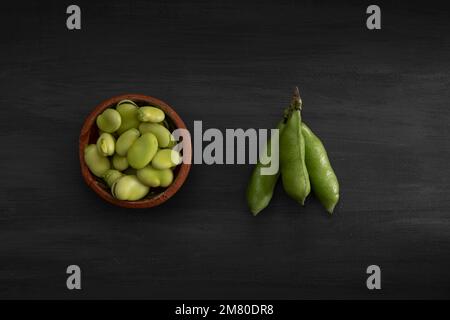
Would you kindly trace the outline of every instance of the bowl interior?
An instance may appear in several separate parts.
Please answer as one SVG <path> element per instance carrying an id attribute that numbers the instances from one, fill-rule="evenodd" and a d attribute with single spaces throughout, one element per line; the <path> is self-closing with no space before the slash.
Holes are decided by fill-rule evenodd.
<path id="1" fill-rule="evenodd" d="M 157 107 L 163 110 L 166 116 L 166 120 L 170 131 L 180 128 L 186 129 L 185 124 L 172 108 L 165 103 L 153 97 L 135 94 L 128 94 L 115 97 L 107 100 L 98 105 L 89 116 L 86 120 L 83 126 L 80 137 L 80 162 L 83 177 L 88 186 L 96 192 L 101 197 L 105 200 L 115 205 L 130 208 L 149 208 L 160 204 L 166 201 L 175 194 L 184 182 L 190 169 L 190 163 L 183 163 L 177 166 L 174 170 L 174 180 L 170 186 L 166 188 L 151 188 L 148 194 L 143 199 L 136 201 L 124 201 L 115 199 L 112 195 L 110 189 L 104 181 L 91 173 L 84 160 L 84 150 L 87 145 L 91 144 L 95 144 L 99 136 L 99 130 L 96 124 L 96 117 L 108 108 L 115 108 L 118 102 L 126 99 L 131 100 L 139 106 L 147 106 L 149 105 Z M 183 156 L 188 155 L 190 161 L 191 153 L 191 141 L 183 141 L 183 148 L 181 152 Z"/>

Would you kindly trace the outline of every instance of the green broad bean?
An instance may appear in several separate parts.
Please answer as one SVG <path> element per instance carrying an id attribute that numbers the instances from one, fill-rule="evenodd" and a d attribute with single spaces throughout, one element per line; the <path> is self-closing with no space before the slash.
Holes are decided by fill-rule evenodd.
<path id="1" fill-rule="evenodd" d="M 287 121 L 280 138 L 280 155 L 281 171 L 283 186 L 287 194 L 295 200 L 303 205 L 311 190 L 309 177 L 305 162 L 305 141 L 302 134 L 301 127 L 301 101 L 297 88 L 290 105 L 291 113 L 288 117 Z"/>
<path id="2" fill-rule="evenodd" d="M 303 121 L 301 129 L 305 142 L 305 161 L 314 193 L 322 204 L 330 214 L 333 213 L 335 207 L 339 199 L 339 184 L 337 178 L 331 165 L 325 148 L 321 141 Z"/>
<path id="3" fill-rule="evenodd" d="M 127 153 L 127 159 L 130 166 L 136 169 L 140 169 L 144 167 L 151 162 L 157 152 L 158 148 L 158 143 L 157 139 L 155 135 L 151 133 L 145 133 L 135 141 L 129 149 Z"/>
<path id="4" fill-rule="evenodd" d="M 116 109 L 119 113 L 122 119 L 122 122 L 120 126 L 117 130 L 117 131 L 119 135 L 128 130 L 132 128 L 137 128 L 139 125 L 139 120 L 137 116 L 138 112 L 138 107 L 133 102 L 133 104 L 129 102 L 120 102 L 116 107 Z"/>
<path id="5" fill-rule="evenodd" d="M 141 169 L 137 170 L 137 176 L 140 181 L 144 184 L 150 187 L 168 187 L 172 183 L 173 179 L 173 173 L 171 169 L 167 169 L 159 170 L 154 168 L 150 165 L 148 165 Z"/>
<path id="6" fill-rule="evenodd" d="M 272 198 L 274 190 L 276 184 L 280 174 L 280 169 L 276 174 L 270 175 L 261 175 L 261 169 L 265 167 L 270 167 L 270 163 L 266 164 L 262 164 L 259 160 L 253 170 L 247 190 L 246 194 L 247 202 L 251 212 L 255 216 L 261 211 L 268 206 Z M 271 145 L 275 142 L 269 139 L 266 146 L 267 154 L 270 158 L 271 154 Z M 285 125 L 283 120 L 276 126 L 279 131 L 280 136 Z"/>
<path id="7" fill-rule="evenodd" d="M 104 156 L 110 156 L 114 154 L 115 150 L 115 144 L 116 140 L 115 139 L 111 134 L 107 133 L 102 133 L 99 137 L 96 144 L 99 152 L 101 154 Z"/>
<path id="8" fill-rule="evenodd" d="M 164 112 L 160 109 L 155 107 L 149 106 L 144 106 L 139 108 L 137 115 L 138 119 L 143 122 L 147 122 L 158 123 L 164 120 L 165 116 Z"/>
<path id="9" fill-rule="evenodd" d="M 113 133 L 114 131 L 118 130 L 122 123 L 122 119 L 120 113 L 117 111 L 113 109 L 110 108 L 103 111 L 103 113 L 98 116 L 97 115 L 96 123 L 98 127 L 101 131 L 109 133 Z"/>
<path id="10" fill-rule="evenodd" d="M 95 176 L 100 177 L 110 168 L 110 162 L 108 158 L 99 153 L 96 144 L 90 144 L 85 148 L 84 155 L 84 159 L 87 165 L 90 170 Z"/>
<path id="11" fill-rule="evenodd" d="M 153 159 L 151 163 L 154 168 L 159 170 L 166 169 L 173 167 L 181 163 L 181 158 L 180 153 L 176 151 L 171 149 L 160 149 L 156 154 Z"/>
<path id="12" fill-rule="evenodd" d="M 129 166 L 128 161 L 126 156 L 120 156 L 120 155 L 116 153 L 112 158 L 112 164 L 114 168 L 120 171 L 122 171 L 126 170 Z"/>
<path id="13" fill-rule="evenodd" d="M 132 128 L 128 130 L 121 134 L 117 140 L 116 147 L 116 153 L 121 156 L 126 156 L 127 153 L 129 149 L 138 138 L 139 138 L 140 134 L 139 130 L 136 129 L 136 128 Z"/>
<path id="14" fill-rule="evenodd" d="M 103 178 L 109 187 L 112 187 L 113 183 L 118 179 L 122 177 L 123 175 L 120 171 L 112 169 L 109 169 L 103 174 Z"/>
<path id="15" fill-rule="evenodd" d="M 143 134 L 148 132 L 153 133 L 156 137 L 158 141 L 158 146 L 161 148 L 165 148 L 169 146 L 174 139 L 172 135 L 168 129 L 161 125 L 156 123 L 141 123 L 139 126 L 139 131 Z"/>
<path id="16" fill-rule="evenodd" d="M 149 191 L 149 187 L 141 183 L 138 178 L 134 175 L 125 175 L 114 182 L 111 188 L 112 195 L 119 200 L 134 201 L 139 200 L 146 196 Z"/>

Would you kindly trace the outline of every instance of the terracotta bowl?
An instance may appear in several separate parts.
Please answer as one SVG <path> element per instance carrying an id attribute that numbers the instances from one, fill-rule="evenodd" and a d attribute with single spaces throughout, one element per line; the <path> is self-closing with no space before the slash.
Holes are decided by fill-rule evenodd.
<path id="1" fill-rule="evenodd" d="M 174 173 L 174 181 L 168 188 L 151 188 L 150 193 L 143 199 L 136 201 L 123 201 L 115 199 L 112 195 L 109 188 L 103 180 L 93 175 L 88 168 L 84 159 L 84 149 L 89 144 L 95 144 L 98 137 L 99 133 L 96 123 L 96 117 L 106 109 L 111 107 L 115 107 L 118 102 L 125 99 L 132 100 L 139 106 L 148 105 L 152 105 L 158 107 L 164 111 L 168 123 L 172 130 L 179 128 L 187 129 L 185 125 L 179 116 L 169 105 L 162 101 L 152 97 L 138 94 L 125 94 L 108 99 L 97 105 L 85 121 L 81 130 L 79 141 L 79 157 L 82 175 L 87 185 L 104 200 L 114 205 L 129 208 L 150 208 L 162 204 L 174 195 L 184 183 L 190 170 L 190 161 L 183 163 L 175 168 Z M 183 157 L 191 160 L 192 151 L 191 140 L 183 142 Z"/>

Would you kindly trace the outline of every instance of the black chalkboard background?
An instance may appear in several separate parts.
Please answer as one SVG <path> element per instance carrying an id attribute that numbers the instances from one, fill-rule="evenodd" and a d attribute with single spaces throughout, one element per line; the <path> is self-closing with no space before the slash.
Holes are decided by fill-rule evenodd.
<path id="1" fill-rule="evenodd" d="M 0 298 L 138 298 L 167 299 L 226 298 L 230 299 L 371 298 L 450 298 L 450 110 L 450 25 L 448 8 L 428 2 L 378 3 L 382 10 L 382 30 L 370 31 L 365 26 L 367 2 L 307 1 L 184 1 L 75 1 L 82 9 L 82 31 L 68 31 L 65 11 L 70 1 L 2 2 L 0 18 L 0 116 Z M 172 104 L 191 130 L 194 120 L 203 120 L 203 128 L 270 128 L 275 125 L 295 86 L 299 85 L 304 103 L 303 117 L 324 141 L 341 184 L 341 202 L 333 217 L 328 216 L 312 195 L 303 209 L 285 195 L 280 184 L 269 208 L 255 218 L 248 212 L 244 195 L 251 165 L 194 165 L 185 185 L 173 199 L 160 207 L 137 211 L 113 207 L 96 196 L 82 181 L 78 160 L 78 135 L 84 119 L 95 105 L 108 97 L 129 92 L 151 95 Z M 77 263 L 82 269 L 82 291 L 66 290 L 66 266 Z M 373 263 L 382 269 L 382 289 L 376 292 L 366 289 L 366 268 Z"/>

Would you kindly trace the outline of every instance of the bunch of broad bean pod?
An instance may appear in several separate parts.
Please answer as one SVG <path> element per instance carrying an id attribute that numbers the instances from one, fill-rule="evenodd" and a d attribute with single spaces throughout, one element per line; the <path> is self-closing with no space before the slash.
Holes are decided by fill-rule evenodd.
<path id="1" fill-rule="evenodd" d="M 152 188 L 167 187 L 174 181 L 173 169 L 182 162 L 180 154 L 172 148 L 175 142 L 164 113 L 161 109 L 153 106 L 144 106 L 140 107 L 134 102 L 130 100 L 122 100 L 113 108 L 109 108 L 97 117 L 96 121 L 99 131 L 99 137 L 96 144 L 91 144 L 86 147 L 84 153 L 85 162 L 92 173 L 96 176 L 103 179 L 110 188 L 113 196 L 119 200 L 134 201 L 144 198 Z"/>
<path id="2" fill-rule="evenodd" d="M 296 88 L 290 105 L 285 111 L 284 117 L 277 126 L 279 130 L 279 155 L 283 187 L 288 195 L 302 205 L 312 189 L 319 200 L 328 212 L 332 214 L 339 199 L 339 183 L 330 162 L 324 146 L 321 141 L 302 120 L 301 112 L 302 108 L 302 101 L 299 94 L 298 88 Z M 247 190 L 247 199 L 248 205 L 254 216 L 267 207 L 272 197 L 276 183 L 280 174 L 280 170 L 272 175 L 263 175 L 260 169 L 271 165 L 258 162 L 252 173 Z M 273 141 L 269 140 L 266 149 L 270 152 Z"/>

